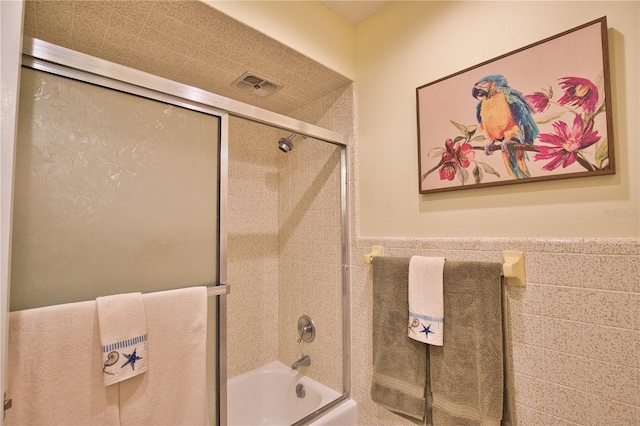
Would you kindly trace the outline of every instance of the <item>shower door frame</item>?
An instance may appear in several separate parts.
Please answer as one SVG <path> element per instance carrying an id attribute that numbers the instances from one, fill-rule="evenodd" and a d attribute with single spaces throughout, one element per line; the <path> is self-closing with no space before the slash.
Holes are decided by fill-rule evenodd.
<path id="1" fill-rule="evenodd" d="M 227 425 L 227 356 L 226 351 L 227 333 L 227 296 L 230 287 L 227 283 L 227 238 L 226 229 L 228 174 L 228 118 L 233 116 L 275 127 L 339 146 L 341 150 L 340 188 L 341 200 L 342 307 L 343 313 L 342 329 L 343 333 L 343 393 L 339 398 L 294 424 L 306 424 L 334 406 L 349 398 L 351 394 L 351 334 L 349 276 L 349 254 L 348 171 L 347 139 L 341 134 L 273 112 L 214 94 L 210 92 L 130 68 L 33 38 L 24 37 L 22 49 L 22 65 L 38 70 L 47 72 L 161 101 L 220 117 L 219 193 L 220 199 L 219 212 L 220 228 L 218 232 L 219 238 L 219 282 L 208 290 L 209 296 L 219 296 L 217 314 L 218 358 L 216 375 L 218 395 L 217 400 L 218 425 Z M 9 237 L 3 234 L 3 242 Z M 10 167 L 12 175 L 14 165 Z"/>

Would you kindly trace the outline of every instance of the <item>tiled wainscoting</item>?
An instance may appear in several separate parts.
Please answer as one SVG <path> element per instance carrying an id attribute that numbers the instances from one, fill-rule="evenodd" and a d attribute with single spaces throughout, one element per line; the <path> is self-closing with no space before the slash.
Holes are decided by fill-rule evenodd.
<path id="1" fill-rule="evenodd" d="M 411 424 L 370 401 L 369 391 L 372 368 L 371 340 L 372 290 L 371 266 L 361 261 L 372 245 L 383 245 L 388 256 L 443 256 L 451 260 L 481 260 L 501 262 L 501 250 L 522 250 L 525 254 L 527 285 L 523 288 L 509 287 L 508 292 L 510 312 L 509 325 L 512 338 L 508 348 L 513 360 L 515 411 L 513 416 L 517 425 L 640 425 L 640 239 L 505 239 L 483 238 L 466 239 L 428 238 L 357 238 L 354 242 L 351 261 L 353 334 L 353 360 L 354 396 L 359 405 L 360 424 Z"/>

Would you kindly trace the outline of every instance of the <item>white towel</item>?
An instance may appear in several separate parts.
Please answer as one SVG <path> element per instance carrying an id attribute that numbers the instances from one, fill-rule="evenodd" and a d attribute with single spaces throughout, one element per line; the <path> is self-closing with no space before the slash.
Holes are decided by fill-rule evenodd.
<path id="1" fill-rule="evenodd" d="M 408 334 L 410 338 L 425 343 L 438 346 L 443 346 L 444 320 L 443 275 L 445 258 L 439 257 L 430 257 L 414 256 L 410 258 L 408 282 L 409 316 Z"/>
<path id="2" fill-rule="evenodd" d="M 111 385 L 141 374 L 148 370 L 147 329 L 145 310 L 141 293 L 128 293 L 109 296 L 98 297 L 96 301 L 99 323 L 101 354 L 102 353 L 101 367 L 105 386 Z"/>
<path id="3" fill-rule="evenodd" d="M 9 314 L 8 357 L 8 380 L 7 397 L 12 399 L 12 408 L 6 411 L 5 425 L 35 425 L 39 424 L 62 425 L 119 425 L 118 394 L 117 386 L 105 387 L 103 383 L 97 314 L 95 301 L 87 301 L 12 312 Z"/>
<path id="4" fill-rule="evenodd" d="M 147 322 L 148 336 L 148 349 L 151 354 L 148 371 L 144 374 L 122 382 L 118 385 L 120 392 L 120 419 L 122 425 L 203 425 L 208 423 L 206 364 L 207 296 L 205 286 L 144 294 L 143 299 Z"/>

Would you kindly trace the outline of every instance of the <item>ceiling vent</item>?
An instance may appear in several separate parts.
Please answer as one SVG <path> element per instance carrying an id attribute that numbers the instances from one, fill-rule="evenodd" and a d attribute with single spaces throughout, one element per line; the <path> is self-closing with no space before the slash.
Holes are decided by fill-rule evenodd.
<path id="1" fill-rule="evenodd" d="M 267 97 L 278 91 L 283 87 L 251 73 L 246 72 L 231 85 L 261 97 Z"/>

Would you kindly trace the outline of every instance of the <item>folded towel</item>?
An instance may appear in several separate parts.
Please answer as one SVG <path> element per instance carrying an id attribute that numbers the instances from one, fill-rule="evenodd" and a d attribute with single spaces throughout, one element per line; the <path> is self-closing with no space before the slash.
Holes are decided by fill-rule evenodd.
<path id="1" fill-rule="evenodd" d="M 98 313 L 102 358 L 101 365 L 103 373 L 104 385 L 108 386 L 141 374 L 147 371 L 148 365 L 147 342 L 147 327 L 144 307 L 141 293 L 129 293 L 100 297 L 96 298 L 96 304 Z"/>
<path id="2" fill-rule="evenodd" d="M 407 338 L 408 304 L 408 286 L 409 258 L 384 257 L 376 256 L 373 260 L 373 319 L 372 324 L 373 342 L 373 374 L 370 394 L 373 401 L 394 412 L 423 421 L 426 414 L 425 392 L 427 373 L 427 346 L 414 340 Z"/>
<path id="3" fill-rule="evenodd" d="M 148 371 L 144 374 L 119 383 L 120 399 L 120 420 L 122 425 L 203 425 L 208 423 L 206 367 L 207 295 L 205 286 L 143 294 L 143 299 L 148 331 L 148 350 L 151 355 L 148 365 Z"/>
<path id="4" fill-rule="evenodd" d="M 34 425 L 38 424 L 65 425 L 113 425 L 119 423 L 118 397 L 117 386 L 105 387 L 103 383 L 97 314 L 95 301 L 87 301 L 12 312 L 9 315 L 8 349 L 8 378 L 7 397 L 12 398 L 12 408 L 6 411 L 5 425 Z"/>
<path id="5" fill-rule="evenodd" d="M 431 387 L 433 395 L 433 423 L 439 425 L 500 425 L 503 412 L 503 393 L 504 385 L 501 286 L 501 275 L 502 267 L 501 263 L 446 261 L 444 271 L 444 306 L 446 314 L 447 333 L 442 347 L 434 346 L 429 347 Z"/>
<path id="6" fill-rule="evenodd" d="M 410 260 L 408 280 L 408 296 L 409 304 L 408 333 L 409 337 L 415 340 L 432 345 L 442 346 L 444 331 L 443 272 L 445 259 L 441 257 L 431 257 L 413 256 Z"/>

